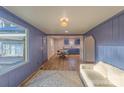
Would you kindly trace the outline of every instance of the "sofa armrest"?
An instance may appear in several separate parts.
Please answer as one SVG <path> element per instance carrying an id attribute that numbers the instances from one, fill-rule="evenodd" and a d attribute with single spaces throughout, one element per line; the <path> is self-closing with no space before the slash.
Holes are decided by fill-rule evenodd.
<path id="1" fill-rule="evenodd" d="M 94 87 L 94 85 L 92 81 L 90 80 L 85 71 L 85 69 L 80 69 L 80 75 L 82 82 L 83 80 L 84 86 L 89 87 Z"/>

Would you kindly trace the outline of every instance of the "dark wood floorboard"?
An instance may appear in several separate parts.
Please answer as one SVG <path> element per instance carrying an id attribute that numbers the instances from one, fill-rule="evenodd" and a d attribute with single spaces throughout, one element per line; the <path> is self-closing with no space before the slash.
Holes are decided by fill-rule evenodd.
<path id="1" fill-rule="evenodd" d="M 61 70 L 74 71 L 79 71 L 79 69 L 80 59 L 79 61 L 80 57 L 79 55 L 68 55 L 70 56 L 65 56 L 67 57 L 63 59 L 56 56 L 52 57 L 51 59 L 44 63 L 44 64 L 41 69 L 44 70 Z"/>

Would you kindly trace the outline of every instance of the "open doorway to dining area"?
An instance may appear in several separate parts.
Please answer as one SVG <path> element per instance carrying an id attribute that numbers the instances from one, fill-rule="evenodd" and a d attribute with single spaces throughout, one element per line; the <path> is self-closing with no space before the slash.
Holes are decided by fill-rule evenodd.
<path id="1" fill-rule="evenodd" d="M 83 51 L 82 53 L 83 49 L 83 37 L 81 36 L 65 36 L 61 35 L 63 36 L 57 36 L 59 35 L 55 36 L 57 35 L 53 36 L 49 36 L 47 37 L 48 43 L 47 41 L 48 45 L 48 59 L 49 59 L 54 56 L 56 55 L 57 56 L 60 58 L 66 58 L 70 56 L 68 55 L 78 55 L 80 59 L 83 59 Z"/>

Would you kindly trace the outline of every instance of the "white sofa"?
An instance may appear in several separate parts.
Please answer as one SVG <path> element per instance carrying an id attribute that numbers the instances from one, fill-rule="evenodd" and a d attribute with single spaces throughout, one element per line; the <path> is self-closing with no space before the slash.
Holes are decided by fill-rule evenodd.
<path id="1" fill-rule="evenodd" d="M 80 64 L 80 74 L 81 78 L 85 84 L 85 86 L 92 87 L 96 87 L 94 86 L 99 87 L 112 87 L 116 86 L 119 87 L 123 87 L 124 85 L 124 71 L 109 64 L 104 63 L 104 62 L 101 61 L 96 64 Z"/>

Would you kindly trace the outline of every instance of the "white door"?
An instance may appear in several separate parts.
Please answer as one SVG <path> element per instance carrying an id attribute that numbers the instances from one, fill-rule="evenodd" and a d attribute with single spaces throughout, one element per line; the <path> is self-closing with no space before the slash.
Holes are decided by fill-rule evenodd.
<path id="1" fill-rule="evenodd" d="M 95 62 L 95 41 L 93 37 L 94 36 L 89 36 L 85 38 L 84 41 L 84 61 L 89 62 Z"/>

